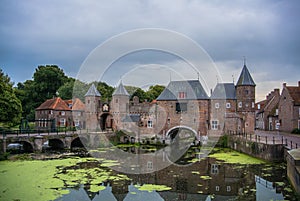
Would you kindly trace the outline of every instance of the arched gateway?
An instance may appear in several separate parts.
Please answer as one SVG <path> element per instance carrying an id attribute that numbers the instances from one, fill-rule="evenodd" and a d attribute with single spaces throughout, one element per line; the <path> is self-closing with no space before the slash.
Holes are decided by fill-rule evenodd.
<path id="1" fill-rule="evenodd" d="M 198 135 L 196 131 L 194 129 L 187 126 L 179 125 L 181 126 L 176 126 L 168 130 L 166 134 L 166 137 L 172 141 L 176 138 L 179 133 L 179 138 L 192 138 L 192 137 L 197 139 L 198 141 Z"/>

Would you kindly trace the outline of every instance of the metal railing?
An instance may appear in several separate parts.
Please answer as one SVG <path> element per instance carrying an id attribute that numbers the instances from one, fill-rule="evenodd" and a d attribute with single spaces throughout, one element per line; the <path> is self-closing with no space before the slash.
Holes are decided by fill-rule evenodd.
<path id="1" fill-rule="evenodd" d="M 244 133 L 246 132 L 241 132 L 227 131 L 228 136 L 229 135 L 231 135 L 253 142 L 267 144 L 273 144 L 273 145 L 277 144 L 281 144 L 291 149 L 297 149 L 298 147 L 298 143 L 291 141 L 293 140 L 288 140 L 287 138 L 282 135 L 276 134 L 271 134 L 271 136 L 254 134 Z M 300 136 L 299 137 L 300 139 Z"/>

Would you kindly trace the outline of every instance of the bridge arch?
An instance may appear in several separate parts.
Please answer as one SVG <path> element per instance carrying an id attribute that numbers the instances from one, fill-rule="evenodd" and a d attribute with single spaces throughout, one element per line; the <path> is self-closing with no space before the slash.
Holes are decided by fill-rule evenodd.
<path id="1" fill-rule="evenodd" d="M 85 149 L 85 146 L 83 146 L 87 144 L 87 139 L 82 137 L 76 137 L 76 138 L 72 140 L 70 148 L 72 152 L 73 151 L 77 149 Z"/>
<path id="2" fill-rule="evenodd" d="M 32 153 L 34 149 L 32 144 L 30 142 L 23 140 L 16 142 L 19 143 L 23 145 L 23 152 L 26 153 Z"/>
<path id="3" fill-rule="evenodd" d="M 64 143 L 61 139 L 55 138 L 51 139 L 48 139 L 48 143 L 51 148 L 51 149 L 56 150 L 64 149 L 65 148 L 65 144 Z"/>
<path id="4" fill-rule="evenodd" d="M 195 138 L 199 138 L 196 136 L 198 136 L 197 132 L 192 128 L 188 127 L 189 126 L 179 125 L 181 126 L 176 126 L 171 128 L 167 131 L 166 136 L 168 138 L 172 140 L 170 141 L 174 140 L 179 132 L 179 131 L 186 130 L 192 132 L 192 134 L 193 134 Z"/>

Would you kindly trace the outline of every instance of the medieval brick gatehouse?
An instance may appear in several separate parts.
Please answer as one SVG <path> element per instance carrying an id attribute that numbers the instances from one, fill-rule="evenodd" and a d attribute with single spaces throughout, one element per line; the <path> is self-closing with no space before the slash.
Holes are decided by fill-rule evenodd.
<path id="1" fill-rule="evenodd" d="M 139 138 L 144 136 L 153 137 L 153 136 L 163 138 L 172 136 L 180 128 L 188 129 L 198 136 L 205 136 L 209 134 L 219 134 L 225 131 L 245 132 L 254 133 L 255 117 L 255 84 L 245 64 L 244 65 L 236 85 L 233 83 L 218 83 L 212 92 L 211 97 L 207 95 L 199 80 L 171 81 L 168 85 L 155 101 L 139 103 L 139 97 L 133 97 L 133 101 L 130 101 L 130 96 L 121 81 L 112 95 L 112 102 L 101 102 L 101 95 L 93 83 L 85 96 L 85 104 L 79 103 L 79 99 L 72 101 L 64 101 L 58 98 L 48 100 L 36 109 L 36 119 L 52 120 L 56 126 L 79 125 L 83 128 L 91 130 L 122 130 L 126 132 L 130 135 Z M 78 114 L 78 118 L 72 120 L 71 115 L 76 111 Z M 82 105 L 76 109 L 75 105 Z M 37 123 L 38 128 L 43 126 Z"/>

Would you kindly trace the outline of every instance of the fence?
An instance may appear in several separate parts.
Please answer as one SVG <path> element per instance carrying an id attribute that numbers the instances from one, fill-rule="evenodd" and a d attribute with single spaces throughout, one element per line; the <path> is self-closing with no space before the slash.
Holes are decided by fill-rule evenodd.
<path id="1" fill-rule="evenodd" d="M 15 130 L 5 130 L 0 128 L 0 133 L 3 138 L 10 137 L 8 136 L 14 137 L 25 136 L 27 135 L 28 137 L 36 135 L 47 134 L 47 135 L 54 134 L 66 134 L 70 132 L 74 133 L 76 131 L 76 127 L 55 127 L 57 128 L 47 129 L 37 129 L 19 130 L 21 129 Z"/>
<path id="2" fill-rule="evenodd" d="M 268 144 L 281 144 L 291 149 L 297 149 L 298 147 L 298 143 L 294 142 L 291 140 L 289 140 L 285 137 L 281 135 L 277 134 L 276 135 L 272 134 L 269 137 L 266 133 L 265 135 L 249 134 L 244 132 L 241 132 L 227 131 L 228 136 L 229 135 L 233 135 L 240 138 L 243 138 L 250 141 L 259 143 Z"/>

